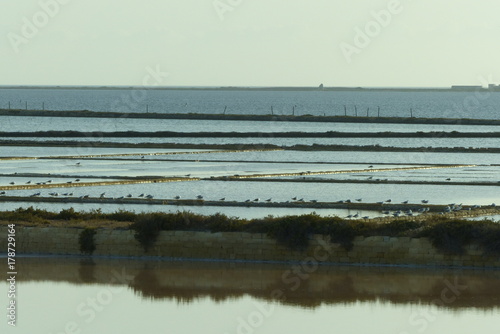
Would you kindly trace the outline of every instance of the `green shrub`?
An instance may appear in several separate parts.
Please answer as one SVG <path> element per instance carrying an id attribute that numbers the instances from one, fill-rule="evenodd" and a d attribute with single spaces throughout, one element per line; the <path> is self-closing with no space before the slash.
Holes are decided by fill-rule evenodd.
<path id="1" fill-rule="evenodd" d="M 82 213 L 80 212 L 76 212 L 73 207 L 70 208 L 61 210 L 59 214 L 54 218 L 64 220 L 78 219 L 82 217 Z"/>
<path id="2" fill-rule="evenodd" d="M 119 210 L 113 213 L 107 214 L 106 213 L 106 218 L 111 220 L 125 222 L 132 222 L 136 219 L 137 215 L 136 213 L 124 210 Z"/>
<path id="3" fill-rule="evenodd" d="M 362 235 L 362 231 L 365 226 L 364 222 L 344 221 L 334 223 L 328 225 L 328 230 L 331 242 L 334 243 L 339 243 L 345 250 L 350 251 L 353 247 L 353 241 L 356 236 Z"/>
<path id="4" fill-rule="evenodd" d="M 141 244 L 145 252 L 148 252 L 150 248 L 154 245 L 160 233 L 163 220 L 162 214 L 156 213 L 151 214 L 145 214 L 138 216 L 137 220 L 129 226 L 135 231 L 134 235 L 135 239 Z"/>
<path id="5" fill-rule="evenodd" d="M 443 253 L 448 254 L 453 254 L 462 255 L 465 251 L 464 247 L 469 244 L 473 240 L 475 229 L 472 222 L 468 221 L 454 220 L 448 220 L 444 221 L 439 221 L 430 225 L 422 232 L 421 236 L 429 238 L 435 248 L 436 248 Z"/>
<path id="6" fill-rule="evenodd" d="M 207 217 L 205 217 L 205 222 L 206 228 L 212 232 L 235 232 L 242 231 L 244 225 L 243 221 L 237 218 L 233 217 L 229 217 L 225 215 L 220 213 L 215 214 Z"/>
<path id="7" fill-rule="evenodd" d="M 86 228 L 80 233 L 79 238 L 80 251 L 84 254 L 86 254 L 90 255 L 95 251 L 96 247 L 94 239 L 94 236 L 96 233 L 95 229 L 91 228 Z"/>
<path id="8" fill-rule="evenodd" d="M 311 228 L 311 223 L 303 216 L 288 216 L 275 219 L 268 224 L 267 229 L 267 234 L 271 237 L 277 240 L 277 242 L 293 250 L 301 251 L 307 248 L 309 244 L 309 237 L 312 231 Z"/>

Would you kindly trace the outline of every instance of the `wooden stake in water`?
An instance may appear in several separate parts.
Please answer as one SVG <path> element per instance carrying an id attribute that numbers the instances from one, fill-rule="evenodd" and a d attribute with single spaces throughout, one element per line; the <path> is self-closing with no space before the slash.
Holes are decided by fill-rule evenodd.
<path id="1" fill-rule="evenodd" d="M 367 115 L 365 116 L 369 117 L 369 106 L 367 109 Z"/>
<path id="2" fill-rule="evenodd" d="M 148 114 L 149 110 L 149 107 L 147 103 L 146 107 L 146 111 Z"/>
<path id="3" fill-rule="evenodd" d="M 355 106 L 355 116 L 357 116 L 357 106 Z"/>
<path id="4" fill-rule="evenodd" d="M 28 110 L 28 105 L 26 100 L 25 105 L 25 109 Z"/>
<path id="5" fill-rule="evenodd" d="M 45 110 L 44 103 L 43 101 L 42 104 L 42 110 Z"/>
<path id="6" fill-rule="evenodd" d="M 271 115 L 273 115 L 273 106 L 271 106 Z"/>
<path id="7" fill-rule="evenodd" d="M 344 107 L 344 115 L 347 116 L 347 108 L 345 104 Z"/>
<path id="8" fill-rule="evenodd" d="M 410 116 L 412 119 L 413 115 L 413 111 L 411 107 L 410 109 Z"/>
<path id="9" fill-rule="evenodd" d="M 227 108 L 227 106 L 225 106 L 223 113 L 225 115 Z"/>
<path id="10" fill-rule="evenodd" d="M 378 107 L 378 117 L 380 117 L 380 107 Z"/>
<path id="11" fill-rule="evenodd" d="M 294 116 L 295 114 L 295 104 L 292 109 L 292 112 Z"/>

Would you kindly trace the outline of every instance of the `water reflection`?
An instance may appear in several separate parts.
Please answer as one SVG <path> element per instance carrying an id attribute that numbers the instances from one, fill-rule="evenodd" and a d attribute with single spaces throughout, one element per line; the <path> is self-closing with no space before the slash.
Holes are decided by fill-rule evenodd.
<path id="1" fill-rule="evenodd" d="M 63 282 L 79 285 L 92 285 L 101 284 L 126 287 L 145 300 L 158 301 L 167 300 L 190 304 L 207 298 L 219 302 L 250 297 L 266 303 L 277 303 L 302 308 L 316 309 L 326 305 L 352 305 L 360 302 L 375 303 L 381 302 L 396 305 L 431 305 L 455 311 L 470 309 L 487 311 L 498 310 L 500 303 L 500 270 L 469 270 L 327 266 L 315 267 L 313 263 L 305 264 L 270 264 L 209 262 L 141 261 L 126 259 L 35 258 L 25 257 L 18 260 L 19 283 L 39 281 Z"/>

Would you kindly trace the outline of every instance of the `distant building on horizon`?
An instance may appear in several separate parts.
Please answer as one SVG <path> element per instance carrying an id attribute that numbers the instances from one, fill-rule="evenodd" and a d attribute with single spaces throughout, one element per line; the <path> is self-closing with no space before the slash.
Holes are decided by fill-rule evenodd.
<path id="1" fill-rule="evenodd" d="M 450 88 L 453 90 L 467 90 L 465 91 L 474 90 L 483 89 L 483 87 L 482 86 L 466 85 L 454 85 Z"/>
<path id="2" fill-rule="evenodd" d="M 455 85 L 451 86 L 452 91 L 453 90 L 464 91 L 473 91 L 478 90 L 487 89 L 491 91 L 500 91 L 500 85 L 492 84 L 488 84 L 488 87 L 486 88 L 482 86 L 476 85 Z"/>

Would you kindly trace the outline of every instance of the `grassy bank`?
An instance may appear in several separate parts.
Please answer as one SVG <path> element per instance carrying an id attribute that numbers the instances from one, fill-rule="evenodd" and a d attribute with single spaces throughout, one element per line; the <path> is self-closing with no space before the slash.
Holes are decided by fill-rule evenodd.
<path id="1" fill-rule="evenodd" d="M 349 251 L 353 246 L 353 241 L 355 237 L 383 236 L 394 237 L 429 238 L 435 247 L 443 253 L 461 255 L 464 251 L 464 247 L 470 244 L 478 244 L 486 256 L 500 256 L 500 224 L 488 220 L 478 221 L 470 221 L 448 218 L 437 215 L 411 221 L 405 220 L 396 220 L 383 224 L 372 221 L 347 221 L 338 217 L 324 217 L 314 214 L 295 216 L 276 217 L 270 216 L 259 219 L 244 219 L 218 214 L 207 216 L 187 212 L 167 213 L 137 213 L 126 211 L 119 211 L 112 213 L 103 213 L 99 210 L 79 212 L 71 208 L 56 212 L 30 208 L 0 212 L 0 226 L 12 223 L 21 226 L 67 227 L 83 228 L 85 236 L 81 239 L 92 246 L 92 232 L 88 229 L 106 228 L 134 230 L 136 239 L 146 251 L 153 246 L 161 231 L 245 232 L 266 234 L 291 249 L 298 250 L 306 249 L 313 234 L 320 234 L 329 236 L 332 243 L 337 243 Z"/>

